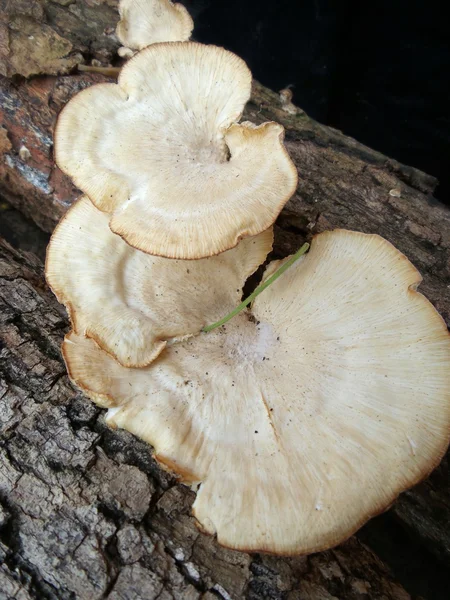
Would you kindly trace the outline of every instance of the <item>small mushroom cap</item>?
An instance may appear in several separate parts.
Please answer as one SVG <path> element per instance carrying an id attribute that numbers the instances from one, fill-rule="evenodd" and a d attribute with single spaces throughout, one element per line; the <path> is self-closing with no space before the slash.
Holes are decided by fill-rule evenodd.
<path id="1" fill-rule="evenodd" d="M 127 244 L 108 228 L 108 215 L 97 210 L 87 197 L 82 197 L 66 214 L 53 233 L 47 252 L 46 278 L 59 301 L 67 307 L 74 331 L 92 338 L 123 365 L 136 367 L 149 364 L 164 348 L 168 340 L 195 334 L 204 326 L 221 318 L 224 310 L 232 310 L 240 301 L 245 281 L 265 259 L 272 247 L 273 233 L 270 229 L 252 238 L 247 238 L 234 248 L 220 255 L 195 261 L 185 261 L 156 257 L 138 251 Z"/>
<path id="2" fill-rule="evenodd" d="M 296 170 L 283 145 L 284 129 L 276 123 L 266 123 L 258 127 L 248 123 L 236 124 L 250 95 L 251 75 L 244 61 L 222 48 L 187 42 L 159 44 L 148 47 L 131 59 L 121 72 L 118 84 L 99 84 L 81 92 L 70 101 L 60 115 L 55 134 L 55 155 L 58 164 L 89 197 L 100 210 L 111 213 L 110 227 L 131 245 L 145 252 L 171 258 L 196 259 L 214 255 L 234 247 L 243 237 L 256 235 L 270 227 L 285 203 L 295 191 L 297 180 Z"/>
<path id="3" fill-rule="evenodd" d="M 386 509 L 400 493 L 426 476 L 437 464 L 448 446 L 450 431 L 450 337 L 443 321 L 430 303 L 415 289 L 421 280 L 417 271 L 401 253 L 380 237 L 339 230 L 315 237 L 310 251 L 255 300 L 252 308 L 253 318 L 241 313 L 224 327 L 169 347 L 146 369 L 124 369 L 89 340 L 70 334 L 62 347 L 69 372 L 75 383 L 109 406 L 107 421 L 113 426 L 123 427 L 154 445 L 157 459 L 180 475 L 182 480 L 195 486 L 201 483 L 194 505 L 194 513 L 204 531 L 216 534 L 219 542 L 234 549 L 289 554 L 314 552 L 340 543 L 372 516 Z"/>
<path id="4" fill-rule="evenodd" d="M 116 32 L 119 39 L 124 46 L 134 50 L 140 50 L 149 45 L 160 42 L 187 41 L 192 33 L 194 23 L 187 10 L 182 4 L 174 3 L 169 0 L 121 0 L 119 4 L 119 10 L 121 18 L 117 26 Z"/>

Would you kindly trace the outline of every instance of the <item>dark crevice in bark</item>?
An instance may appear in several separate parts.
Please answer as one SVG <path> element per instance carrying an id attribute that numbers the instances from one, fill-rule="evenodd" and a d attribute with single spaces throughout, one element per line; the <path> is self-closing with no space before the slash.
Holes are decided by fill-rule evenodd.
<path id="1" fill-rule="evenodd" d="M 369 546 L 389 565 L 398 581 L 402 583 L 407 591 L 414 597 L 419 596 L 436 600 L 447 600 L 450 587 L 450 572 L 447 564 L 442 562 L 415 536 L 408 531 L 390 512 L 377 517 L 366 525 L 357 535 L 359 539 Z"/>
<path id="2" fill-rule="evenodd" d="M 7 499 L 0 496 L 1 503 L 8 508 L 10 516 L 6 524 L 0 530 L 0 540 L 8 549 L 4 562 L 17 581 L 31 594 L 33 598 L 45 600 L 57 600 L 56 590 L 41 578 L 37 570 L 21 558 L 20 530 L 18 510 Z"/>
<path id="3" fill-rule="evenodd" d="M 96 423 L 94 429 L 102 435 L 102 444 L 105 451 L 109 457 L 113 458 L 119 454 L 123 457 L 123 461 L 130 465 L 136 466 L 147 475 L 155 480 L 162 490 L 166 491 L 176 483 L 176 478 L 172 475 L 164 471 L 162 471 L 152 456 L 151 447 L 146 443 L 136 439 L 126 431 L 114 432 L 105 425 L 104 421 L 101 417 Z M 129 444 L 131 439 L 133 439 L 133 444 Z"/>

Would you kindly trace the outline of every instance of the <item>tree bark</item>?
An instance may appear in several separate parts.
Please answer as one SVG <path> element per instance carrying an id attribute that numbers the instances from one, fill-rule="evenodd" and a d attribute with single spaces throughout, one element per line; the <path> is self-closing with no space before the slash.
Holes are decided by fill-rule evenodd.
<path id="1" fill-rule="evenodd" d="M 76 64 L 85 63 L 86 57 L 93 58 L 105 64 L 113 60 L 118 44 L 114 29 L 118 19 L 117 6 L 119 0 L 0 0 L 0 75 L 8 77 L 18 76 L 29 77 L 34 75 L 49 74 L 55 75 L 69 72 Z"/>
<path id="2" fill-rule="evenodd" d="M 104 426 L 103 413 L 81 397 L 68 383 L 58 348 L 67 325 L 65 314 L 45 287 L 40 260 L 14 250 L 2 241 L 0 253 L 0 423 L 2 438 L 0 449 L 0 591 L 0 598 L 106 598 L 117 599 L 182 598 L 285 598 L 289 600 L 329 598 L 409 598 L 377 558 L 354 538 L 336 550 L 305 558 L 287 560 L 235 553 L 220 548 L 214 540 L 198 533 L 188 511 L 193 495 L 156 467 L 148 447 L 125 432 L 112 432 Z M 317 232 L 338 227 L 378 233 L 392 242 L 416 265 L 425 278 L 421 289 L 450 323 L 450 212 L 431 197 L 437 181 L 423 173 L 400 164 L 330 128 L 320 125 L 256 82 L 244 117 L 256 122 L 275 119 L 286 127 L 286 145 L 301 175 L 298 190 L 277 220 L 275 257 L 286 256 Z M 112 31 L 117 19 L 116 0 L 0 0 L 0 72 L 6 76 L 0 78 L 0 194 L 49 233 L 79 193 L 52 162 L 52 133 L 58 112 L 73 94 L 105 77 L 75 73 L 74 65 L 96 59 L 106 64 L 114 61 L 118 42 Z M 412 538 L 424 544 L 444 566 L 450 564 L 450 488 L 447 458 L 427 481 L 401 496 L 390 512 Z M 40 42 L 29 47 L 23 34 L 37 38 Z M 29 58 L 35 45 L 44 51 Z"/>

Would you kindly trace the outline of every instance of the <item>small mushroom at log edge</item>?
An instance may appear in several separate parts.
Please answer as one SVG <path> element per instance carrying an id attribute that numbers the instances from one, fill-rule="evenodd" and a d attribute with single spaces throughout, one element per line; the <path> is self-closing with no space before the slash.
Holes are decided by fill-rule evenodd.
<path id="1" fill-rule="evenodd" d="M 131 50 L 140 50 L 147 46 L 155 43 L 164 42 L 186 41 L 190 38 L 194 25 L 193 21 L 187 10 L 182 4 L 174 3 L 169 0 L 129 0 L 120 0 L 119 6 L 120 20 L 116 29 L 117 35 L 123 46 Z"/>

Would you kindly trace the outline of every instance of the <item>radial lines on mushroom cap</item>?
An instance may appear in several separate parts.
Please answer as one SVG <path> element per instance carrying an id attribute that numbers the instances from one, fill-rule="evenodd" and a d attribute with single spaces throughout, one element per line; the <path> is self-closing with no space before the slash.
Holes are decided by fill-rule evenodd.
<path id="1" fill-rule="evenodd" d="M 250 95 L 251 75 L 244 62 L 232 53 L 218 47 L 186 42 L 154 44 L 143 50 L 128 62 L 120 74 L 118 84 L 99 84 L 81 92 L 70 101 L 59 117 L 55 135 L 55 155 L 58 164 L 90 198 L 99 209 L 111 214 L 109 222 L 112 231 L 124 238 L 127 243 L 147 253 L 172 258 L 197 259 L 217 254 L 233 247 L 244 237 L 256 235 L 270 226 L 297 187 L 297 172 L 283 145 L 284 130 L 280 124 L 268 123 L 257 126 L 250 123 L 236 124 Z"/>
<path id="2" fill-rule="evenodd" d="M 174 3 L 169 0 L 120 0 L 119 9 L 121 19 L 117 26 L 116 32 L 119 39 L 126 48 L 133 50 L 140 50 L 149 45 L 160 42 L 185 41 L 189 39 L 194 25 L 188 11 L 182 4 Z"/>
<path id="3" fill-rule="evenodd" d="M 300 258 L 253 302 L 251 313 L 241 313 L 222 328 L 167 346 L 155 362 L 143 369 L 125 369 L 85 337 L 70 334 L 64 346 L 64 355 L 73 381 L 93 397 L 109 398 L 108 423 L 129 430 L 155 446 L 156 456 L 181 475 L 188 473 L 188 484 L 202 483 L 193 510 L 204 530 L 216 534 L 220 543 L 236 549 L 288 554 L 313 552 L 339 543 L 375 514 L 385 509 L 399 493 L 426 476 L 441 458 L 448 444 L 450 420 L 450 341 L 444 322 L 429 302 L 414 290 L 421 277 L 402 254 L 379 236 L 337 230 L 314 237 L 309 254 Z M 266 277 L 280 266 L 277 261 L 268 266 Z M 203 280 L 205 294 L 210 287 L 209 274 Z"/>
<path id="4" fill-rule="evenodd" d="M 54 232 L 47 250 L 46 279 L 57 297 L 68 309 L 74 330 L 93 339 L 123 365 L 137 367 L 148 365 L 163 349 L 167 342 L 175 338 L 196 334 L 203 326 L 222 317 L 224 308 L 231 310 L 240 301 L 245 281 L 265 259 L 272 247 L 273 236 L 271 228 L 252 238 L 247 238 L 234 248 L 217 256 L 193 261 L 173 260 L 149 255 L 132 248 L 108 228 L 108 215 L 96 209 L 87 197 L 82 197 L 67 213 Z M 209 280 L 209 288 L 204 287 L 205 277 Z"/>

